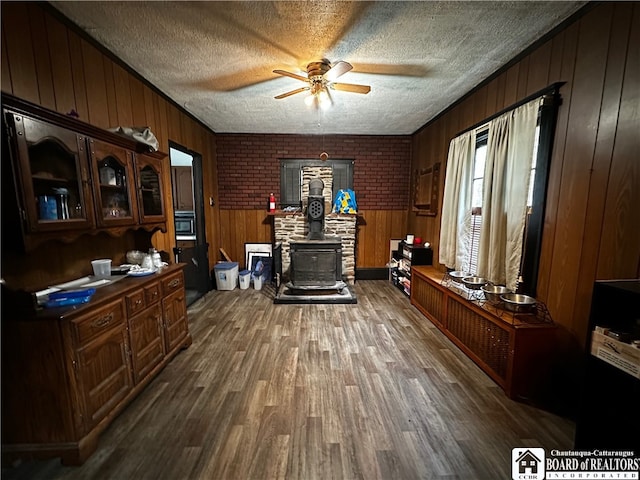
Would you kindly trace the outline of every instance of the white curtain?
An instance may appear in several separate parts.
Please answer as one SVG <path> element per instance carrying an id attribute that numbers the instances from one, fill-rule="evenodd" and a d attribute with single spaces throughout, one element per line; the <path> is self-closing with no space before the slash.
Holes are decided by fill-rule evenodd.
<path id="1" fill-rule="evenodd" d="M 468 131 L 451 140 L 448 154 L 441 221 L 439 248 L 439 262 L 449 268 L 462 269 L 464 265 L 468 265 L 469 253 L 469 248 L 465 239 L 469 236 L 463 234 L 467 227 L 471 201 L 471 187 L 473 163 L 476 145 L 476 136 L 475 131 Z"/>
<path id="2" fill-rule="evenodd" d="M 540 99 L 536 99 L 492 120 L 489 127 L 483 191 L 482 215 L 483 219 L 478 256 L 478 275 L 500 284 L 504 284 L 512 290 L 516 290 L 522 252 L 522 246 L 527 206 L 527 196 L 530 180 L 536 128 Z"/>

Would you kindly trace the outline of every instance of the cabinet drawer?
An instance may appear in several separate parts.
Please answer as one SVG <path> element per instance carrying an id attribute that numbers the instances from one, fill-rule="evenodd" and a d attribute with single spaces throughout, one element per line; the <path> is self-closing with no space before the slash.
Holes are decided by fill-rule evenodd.
<path id="1" fill-rule="evenodd" d="M 144 292 L 145 297 L 146 305 L 149 306 L 159 301 L 161 296 L 160 287 L 160 283 L 153 283 L 155 284 L 145 287 Z"/>
<path id="2" fill-rule="evenodd" d="M 165 296 L 184 287 L 184 282 L 182 270 L 162 280 L 162 290 Z"/>
<path id="3" fill-rule="evenodd" d="M 115 326 L 122 324 L 125 319 L 123 305 L 121 299 L 98 309 L 89 315 L 81 318 L 72 320 L 72 323 L 78 343 L 78 347 L 81 347 L 97 336 Z"/>
<path id="4" fill-rule="evenodd" d="M 146 307 L 145 298 L 145 292 L 142 288 L 130 294 L 126 295 L 127 310 L 129 317 L 141 311 Z"/>

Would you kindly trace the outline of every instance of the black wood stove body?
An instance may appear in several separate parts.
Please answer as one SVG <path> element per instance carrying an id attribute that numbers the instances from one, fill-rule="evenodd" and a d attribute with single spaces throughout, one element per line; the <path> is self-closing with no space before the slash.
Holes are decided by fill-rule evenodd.
<path id="1" fill-rule="evenodd" d="M 336 284 L 342 281 L 342 243 L 340 237 L 326 237 L 321 240 L 307 240 L 290 243 L 290 282 L 295 287 L 316 287 L 320 289 L 328 287 L 335 288 Z"/>

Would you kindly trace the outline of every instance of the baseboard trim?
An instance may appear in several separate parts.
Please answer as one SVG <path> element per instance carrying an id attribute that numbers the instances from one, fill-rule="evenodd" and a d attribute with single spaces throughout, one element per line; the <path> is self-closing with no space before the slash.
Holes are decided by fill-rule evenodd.
<path id="1" fill-rule="evenodd" d="M 355 276 L 356 280 L 389 280 L 389 269 L 385 267 L 380 268 L 357 268 L 355 272 Z"/>

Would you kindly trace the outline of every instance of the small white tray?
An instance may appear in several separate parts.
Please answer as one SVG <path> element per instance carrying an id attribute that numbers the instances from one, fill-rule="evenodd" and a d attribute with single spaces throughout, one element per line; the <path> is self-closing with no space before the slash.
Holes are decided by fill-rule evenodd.
<path id="1" fill-rule="evenodd" d="M 131 276 L 138 277 L 150 275 L 156 273 L 157 269 L 141 269 L 143 268 L 127 272 L 127 276 Z"/>

